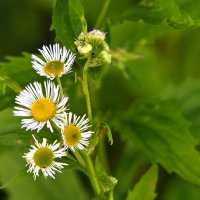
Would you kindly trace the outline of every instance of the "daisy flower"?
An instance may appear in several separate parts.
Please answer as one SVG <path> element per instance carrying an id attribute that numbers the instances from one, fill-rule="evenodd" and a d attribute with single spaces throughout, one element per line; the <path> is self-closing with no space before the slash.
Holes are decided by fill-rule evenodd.
<path id="1" fill-rule="evenodd" d="M 63 124 L 61 124 L 61 131 L 64 145 L 73 151 L 78 150 L 84 150 L 86 145 L 87 147 L 89 144 L 89 138 L 93 132 L 88 130 L 90 126 L 88 123 L 89 121 L 85 114 L 83 117 L 77 116 L 74 114 L 70 113 L 66 113 L 65 119 Z"/>
<path id="2" fill-rule="evenodd" d="M 54 122 L 58 127 L 60 123 L 65 117 L 64 111 L 66 110 L 66 104 L 68 100 L 68 97 L 61 97 L 59 89 L 59 86 L 56 86 L 53 82 L 49 81 L 45 81 L 44 84 L 44 91 L 46 92 L 43 92 L 41 83 L 37 82 L 35 82 L 25 87 L 15 99 L 16 104 L 20 105 L 15 107 L 14 108 L 14 116 L 21 116 L 27 118 L 21 120 L 22 126 L 22 128 L 26 128 L 26 130 L 37 130 L 38 133 L 46 124 L 48 129 L 49 128 L 52 133 L 53 131 L 52 124 L 50 123 Z"/>
<path id="3" fill-rule="evenodd" d="M 29 167 L 27 171 L 29 173 L 33 173 L 33 177 L 35 181 L 37 176 L 39 176 L 39 172 L 41 171 L 45 178 L 49 176 L 55 179 L 54 175 L 56 171 L 61 173 L 61 169 L 63 169 L 65 165 L 69 165 L 68 164 L 55 161 L 56 158 L 60 158 L 66 156 L 66 147 L 60 148 L 61 145 L 56 141 L 52 144 L 47 145 L 47 139 L 43 138 L 42 144 L 41 142 L 40 144 L 34 136 L 33 137 L 35 141 L 34 145 L 31 145 L 31 147 L 29 150 L 29 152 L 24 154 L 23 158 L 25 158 Z"/>
<path id="4" fill-rule="evenodd" d="M 61 48 L 59 44 L 53 44 L 55 45 L 43 46 L 42 49 L 38 49 L 39 51 L 42 55 L 44 59 L 45 60 L 40 59 L 40 58 L 34 55 L 32 55 L 32 63 L 33 67 L 36 71 L 36 72 L 42 76 L 46 76 L 48 78 L 53 79 L 56 77 L 60 77 L 64 74 L 70 73 L 72 70 L 71 66 L 72 66 L 73 63 L 75 58 L 75 54 L 71 53 L 69 49 L 68 51 L 65 47 Z"/>

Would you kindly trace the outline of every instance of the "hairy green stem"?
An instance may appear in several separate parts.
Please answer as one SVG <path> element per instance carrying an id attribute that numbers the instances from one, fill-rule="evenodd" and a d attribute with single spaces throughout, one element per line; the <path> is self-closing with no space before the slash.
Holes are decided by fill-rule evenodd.
<path id="1" fill-rule="evenodd" d="M 82 153 L 82 157 L 83 156 L 87 167 L 88 175 L 90 179 L 91 184 L 96 195 L 99 196 L 101 191 L 100 188 L 99 183 L 98 183 L 94 168 L 93 164 L 90 157 L 87 153 L 88 152 L 83 151 Z"/>
<path id="2" fill-rule="evenodd" d="M 84 151 L 83 153 L 82 151 L 82 155 L 85 161 L 87 168 L 89 178 L 94 191 L 97 196 L 99 196 L 101 191 L 100 188 L 99 183 L 98 183 L 94 167 L 91 159 L 87 152 Z M 83 82 L 82 80 L 83 91 L 85 96 L 87 108 L 88 117 L 90 121 L 91 125 L 92 123 L 92 112 L 90 98 L 89 90 L 88 85 L 88 80 L 87 75 L 90 62 L 90 59 L 88 59 L 85 64 L 83 70 Z"/>
<path id="3" fill-rule="evenodd" d="M 106 140 L 105 135 L 103 136 L 99 136 L 99 142 L 97 146 L 97 150 L 98 156 L 100 161 L 104 167 L 105 171 L 109 173 L 109 166 L 107 157 L 107 153 L 105 147 L 105 141 L 106 143 L 105 138 Z"/>
<path id="4" fill-rule="evenodd" d="M 111 0 L 105 0 L 104 4 L 98 19 L 97 20 L 95 27 L 97 28 L 100 27 L 103 20 L 107 11 L 110 4 Z"/>
<path id="5" fill-rule="evenodd" d="M 56 78 L 56 79 L 60 89 L 60 92 L 63 98 L 64 95 L 61 81 L 59 77 Z"/>
<path id="6" fill-rule="evenodd" d="M 88 175 L 90 179 L 92 186 L 96 195 L 99 196 L 100 194 L 100 188 L 98 183 L 93 165 L 93 164 L 90 157 L 87 153 L 88 152 L 82 152 L 81 156 L 76 150 L 74 153 L 74 155 L 81 166 L 87 169 Z M 83 88 L 86 99 L 88 114 L 90 121 L 92 121 L 92 116 L 90 100 L 87 79 L 87 70 L 89 66 L 89 58 L 84 67 L 83 74 Z M 61 92 L 62 97 L 64 95 L 63 92 L 62 84 L 61 83 L 60 78 L 56 78 Z"/>
<path id="7" fill-rule="evenodd" d="M 73 153 L 75 157 L 79 163 L 83 168 L 86 168 L 86 164 L 84 160 L 81 156 L 78 151 L 77 151 L 73 152 Z"/>
<path id="8" fill-rule="evenodd" d="M 114 199 L 113 196 L 113 190 L 114 189 L 110 190 L 109 195 L 109 200 L 113 200 Z"/>
<path id="9" fill-rule="evenodd" d="M 90 59 L 88 59 L 84 66 L 83 73 L 83 80 L 82 85 L 83 83 L 83 89 L 86 101 L 87 109 L 88 117 L 90 121 L 91 125 L 92 123 L 92 111 L 91 107 L 90 96 L 88 86 L 88 80 L 87 76 L 88 68 L 90 63 Z"/>

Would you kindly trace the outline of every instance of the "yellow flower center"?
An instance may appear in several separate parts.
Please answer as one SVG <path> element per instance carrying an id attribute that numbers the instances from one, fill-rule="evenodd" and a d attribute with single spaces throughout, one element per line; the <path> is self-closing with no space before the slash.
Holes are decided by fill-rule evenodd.
<path id="1" fill-rule="evenodd" d="M 56 106 L 54 102 L 49 98 L 41 98 L 37 99 L 32 105 L 31 108 L 31 112 L 33 117 L 36 121 L 43 122 L 48 120 L 54 117 L 56 113 Z"/>
<path id="2" fill-rule="evenodd" d="M 73 124 L 71 124 L 65 127 L 63 132 L 64 140 L 65 144 L 69 146 L 73 146 L 78 144 L 80 140 L 81 136 L 81 133 L 80 128 Z"/>
<path id="3" fill-rule="evenodd" d="M 52 62 L 48 62 L 44 67 L 44 72 L 49 75 L 52 74 L 55 76 L 59 76 L 64 70 L 64 63 L 59 61 L 50 61 Z"/>
<path id="4" fill-rule="evenodd" d="M 45 168 L 49 166 L 53 163 L 54 158 L 54 154 L 52 150 L 47 147 L 40 147 L 42 148 L 37 149 L 35 153 L 34 154 L 33 158 L 36 165 L 37 165 L 41 168 Z"/>

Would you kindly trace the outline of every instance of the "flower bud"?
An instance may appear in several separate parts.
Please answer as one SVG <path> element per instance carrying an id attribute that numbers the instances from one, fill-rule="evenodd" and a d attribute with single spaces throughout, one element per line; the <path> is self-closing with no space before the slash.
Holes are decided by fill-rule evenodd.
<path id="1" fill-rule="evenodd" d="M 91 59 L 90 60 L 90 67 L 95 67 L 100 65 L 107 64 L 111 63 L 111 56 L 109 48 L 109 45 L 106 43 L 105 38 L 105 33 L 104 33 L 99 30 L 95 30 L 95 29 L 86 34 L 82 33 L 81 33 L 76 41 L 74 42 L 79 53 L 85 58 Z"/>
<path id="2" fill-rule="evenodd" d="M 86 36 L 86 39 L 89 43 L 90 41 L 93 42 L 91 41 L 103 42 L 105 39 L 105 33 L 104 33 L 99 30 L 95 30 L 94 28 L 94 30 L 89 32 Z"/>
<path id="3" fill-rule="evenodd" d="M 108 52 L 103 50 L 103 52 L 102 50 L 99 56 L 101 59 L 103 64 L 110 64 L 111 62 L 111 54 Z"/>
<path id="4" fill-rule="evenodd" d="M 85 46 L 78 46 L 77 48 L 78 52 L 82 55 L 86 55 L 90 53 L 92 49 L 92 45 L 88 44 L 83 45 Z"/>

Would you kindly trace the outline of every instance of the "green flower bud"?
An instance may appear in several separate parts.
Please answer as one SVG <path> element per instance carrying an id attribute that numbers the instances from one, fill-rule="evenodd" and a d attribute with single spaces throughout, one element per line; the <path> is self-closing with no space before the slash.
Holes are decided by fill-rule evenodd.
<path id="1" fill-rule="evenodd" d="M 99 42 L 103 42 L 105 39 L 105 33 L 104 33 L 99 30 L 92 30 L 94 31 L 90 31 L 86 36 L 86 40 L 89 42 L 96 42 L 94 41 Z"/>
<path id="2" fill-rule="evenodd" d="M 88 55 L 91 51 L 92 49 L 92 45 L 88 44 L 83 45 L 85 46 L 77 46 L 77 49 L 80 54 L 84 56 L 84 55 Z"/>
<path id="3" fill-rule="evenodd" d="M 110 53 L 106 51 L 102 51 L 99 56 L 102 61 L 103 64 L 110 64 L 111 62 L 111 54 Z"/>
<path id="4" fill-rule="evenodd" d="M 105 41 L 105 33 L 104 33 L 99 30 L 93 30 L 86 34 L 82 33 L 79 35 L 78 39 L 74 42 L 78 51 L 83 57 L 84 58 L 90 58 L 90 67 L 95 67 L 100 65 L 107 64 L 111 63 L 111 55 L 109 52 L 109 46 Z"/>
<path id="5" fill-rule="evenodd" d="M 108 64 L 111 63 L 111 54 L 109 52 L 105 51 L 102 51 L 98 54 L 99 55 L 93 58 L 91 58 L 90 63 L 90 67 L 94 67 L 99 66 L 104 64 Z"/>

